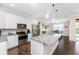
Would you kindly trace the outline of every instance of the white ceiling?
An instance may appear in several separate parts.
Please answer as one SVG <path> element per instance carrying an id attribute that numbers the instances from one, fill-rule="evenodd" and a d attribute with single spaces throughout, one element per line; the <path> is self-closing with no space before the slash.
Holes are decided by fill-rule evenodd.
<path id="1" fill-rule="evenodd" d="M 14 3 L 14 6 L 10 6 L 11 3 L 1 3 L 1 6 L 6 7 L 10 9 L 15 10 L 21 13 L 25 14 L 26 17 L 35 18 L 46 18 L 50 19 L 55 18 L 59 19 L 60 17 L 60 19 L 66 17 L 73 15 L 79 14 L 79 4 L 77 3 L 55 3 L 54 2 L 55 6 L 53 8 L 52 4 L 54 3 L 38 3 L 35 4 L 31 3 Z M 55 11 L 57 8 L 58 12 Z"/>

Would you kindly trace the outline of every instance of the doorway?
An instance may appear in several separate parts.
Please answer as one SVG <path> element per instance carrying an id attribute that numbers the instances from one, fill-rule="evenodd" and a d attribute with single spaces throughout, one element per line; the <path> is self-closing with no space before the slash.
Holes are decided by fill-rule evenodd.
<path id="1" fill-rule="evenodd" d="M 75 33 L 76 37 L 76 41 L 79 41 L 79 19 L 76 19 L 76 35 Z"/>
<path id="2" fill-rule="evenodd" d="M 62 34 L 64 29 L 64 25 L 62 24 L 54 24 L 53 28 L 54 30 L 53 29 L 54 33 L 55 34 Z"/>

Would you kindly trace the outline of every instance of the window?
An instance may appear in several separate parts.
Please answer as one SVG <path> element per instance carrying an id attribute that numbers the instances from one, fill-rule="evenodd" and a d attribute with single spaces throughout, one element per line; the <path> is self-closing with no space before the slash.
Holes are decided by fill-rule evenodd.
<path id="1" fill-rule="evenodd" d="M 62 25 L 64 24 L 54 24 L 53 30 L 54 29 L 53 31 L 55 32 L 53 33 L 62 34 L 64 26 Z"/>

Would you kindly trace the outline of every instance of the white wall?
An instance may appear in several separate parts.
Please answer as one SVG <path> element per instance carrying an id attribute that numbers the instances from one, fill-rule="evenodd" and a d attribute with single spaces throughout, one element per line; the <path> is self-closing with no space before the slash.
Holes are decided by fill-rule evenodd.
<path id="1" fill-rule="evenodd" d="M 75 32 L 77 31 L 75 30 L 76 24 L 76 20 L 73 18 L 72 17 L 69 21 L 69 40 L 75 41 L 76 39 Z"/>
<path id="2" fill-rule="evenodd" d="M 69 21 L 67 21 L 63 23 L 64 27 L 63 30 L 64 28 L 63 32 L 63 36 L 69 36 Z"/>

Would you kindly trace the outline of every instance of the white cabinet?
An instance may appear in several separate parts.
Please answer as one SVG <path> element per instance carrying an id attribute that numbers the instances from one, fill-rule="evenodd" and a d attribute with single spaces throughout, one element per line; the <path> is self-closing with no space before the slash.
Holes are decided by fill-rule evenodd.
<path id="1" fill-rule="evenodd" d="M 4 11 L 0 10 L 0 29 L 16 29 L 17 27 L 17 16 L 18 15 L 14 14 Z"/>
<path id="2" fill-rule="evenodd" d="M 17 29 L 17 25 L 18 23 L 25 24 L 27 23 L 27 21 L 25 17 L 14 14 L 6 11 L 0 10 L 0 29 Z"/>
<path id="3" fill-rule="evenodd" d="M 19 16 L 17 16 L 17 22 L 18 24 L 22 23 L 21 17 Z"/>
<path id="4" fill-rule="evenodd" d="M 22 17 L 22 22 L 25 24 L 27 24 L 27 19 L 24 17 Z"/>
<path id="5" fill-rule="evenodd" d="M 7 39 L 8 39 L 7 43 L 7 47 L 8 49 L 18 46 L 18 35 L 13 35 L 15 36 L 12 35 L 10 36 L 8 36 Z"/>
<path id="6" fill-rule="evenodd" d="M 7 55 L 7 50 L 6 41 L 2 42 L 0 42 L 0 55 Z"/>
<path id="7" fill-rule="evenodd" d="M 0 29 L 6 28 L 5 27 L 5 15 L 3 11 L 1 9 L 0 12 Z"/>
<path id="8" fill-rule="evenodd" d="M 8 29 L 16 29 L 17 27 L 17 15 L 11 13 L 7 13 L 6 11 L 5 15 L 5 19 L 6 25 L 4 26 Z"/>
<path id="9" fill-rule="evenodd" d="M 27 21 L 25 17 L 21 16 L 16 17 L 18 18 L 18 23 L 22 24 L 26 24 Z"/>
<path id="10" fill-rule="evenodd" d="M 52 55 L 57 47 L 59 43 L 57 39 L 55 42 L 52 43 L 55 43 L 51 45 L 45 44 L 41 42 L 33 40 L 31 40 L 31 55 Z M 53 40 L 52 39 L 52 41 L 53 41 Z"/>

